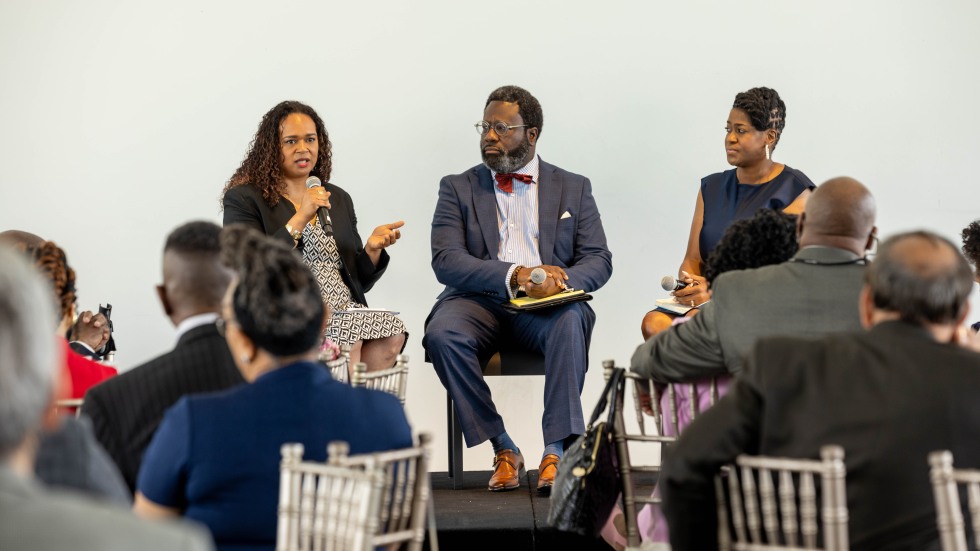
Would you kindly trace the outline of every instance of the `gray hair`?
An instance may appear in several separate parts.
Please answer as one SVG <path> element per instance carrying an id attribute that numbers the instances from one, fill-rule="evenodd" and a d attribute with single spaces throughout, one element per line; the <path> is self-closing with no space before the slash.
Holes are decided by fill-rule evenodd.
<path id="1" fill-rule="evenodd" d="M 50 287 L 19 253 L 9 248 L 0 247 L 0 459 L 6 459 L 27 437 L 30 431 L 38 426 L 51 397 L 56 368 L 56 341 L 51 329 L 56 325 L 51 306 L 52 300 Z"/>
<path id="2" fill-rule="evenodd" d="M 902 320 L 924 325 L 957 323 L 963 315 L 974 282 L 972 269 L 952 242 L 934 233 L 926 231 L 913 231 L 892 236 L 882 243 L 874 260 L 868 267 L 865 274 L 865 280 L 871 291 L 875 308 L 899 314 Z"/>

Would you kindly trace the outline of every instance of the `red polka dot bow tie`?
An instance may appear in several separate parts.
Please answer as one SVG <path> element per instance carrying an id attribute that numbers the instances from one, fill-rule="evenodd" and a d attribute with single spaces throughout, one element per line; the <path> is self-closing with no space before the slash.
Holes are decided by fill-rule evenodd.
<path id="1" fill-rule="evenodd" d="M 509 193 L 513 193 L 513 180 L 519 181 L 525 184 L 532 184 L 533 180 L 532 176 L 525 174 L 510 173 L 502 174 L 499 173 L 494 176 L 497 182 L 497 186 L 503 191 Z"/>

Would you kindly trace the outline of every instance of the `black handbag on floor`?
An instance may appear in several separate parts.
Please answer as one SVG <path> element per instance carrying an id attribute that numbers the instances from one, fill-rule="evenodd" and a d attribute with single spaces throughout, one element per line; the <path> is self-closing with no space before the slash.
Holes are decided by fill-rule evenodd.
<path id="1" fill-rule="evenodd" d="M 620 494 L 620 475 L 613 436 L 614 418 L 618 404 L 618 397 L 624 381 L 623 368 L 615 368 L 594 411 L 584 434 L 578 438 L 566 452 L 558 467 L 555 482 L 552 489 L 548 522 L 559 530 L 596 537 L 606 522 Z M 608 415 L 606 421 L 597 423 L 599 417 L 608 406 Z"/>

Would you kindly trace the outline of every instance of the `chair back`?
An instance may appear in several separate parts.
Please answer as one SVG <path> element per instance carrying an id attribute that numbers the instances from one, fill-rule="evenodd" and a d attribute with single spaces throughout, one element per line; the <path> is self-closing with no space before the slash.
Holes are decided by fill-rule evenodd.
<path id="1" fill-rule="evenodd" d="M 76 418 L 80 416 L 81 408 L 84 401 L 82 398 L 76 398 L 74 399 L 62 399 L 56 401 L 55 406 L 57 412 L 72 415 Z"/>
<path id="2" fill-rule="evenodd" d="M 980 532 L 980 470 L 968 469 L 954 469 L 952 452 L 945 450 L 929 453 L 930 474 L 937 513 L 937 524 L 943 551 L 967 551 L 968 547 L 960 495 L 960 484 L 966 491 L 969 513 L 974 539 Z"/>
<path id="3" fill-rule="evenodd" d="M 385 474 L 376 531 L 371 540 L 372 546 L 385 546 L 405 542 L 410 551 L 421 551 L 425 539 L 426 519 L 430 520 L 430 549 L 437 551 L 438 547 L 435 529 L 428 469 L 429 451 L 432 439 L 429 433 L 420 433 L 416 446 L 411 448 L 351 456 L 347 442 L 331 442 L 328 446 L 328 464 L 347 468 L 366 469 L 375 464 Z"/>
<path id="4" fill-rule="evenodd" d="M 633 442 L 652 444 L 662 452 L 663 447 L 675 441 L 683 426 L 680 422 L 681 396 L 686 393 L 689 401 L 688 407 L 691 420 L 700 414 L 696 384 L 673 383 L 665 385 L 655 384 L 652 380 L 627 370 L 624 374 L 628 382 L 623 388 L 623 393 L 617 396 L 617 409 L 614 421 L 614 434 L 618 464 L 620 469 L 627 542 L 630 548 L 639 546 L 641 541 L 637 519 L 638 509 L 645 504 L 661 504 L 660 495 L 651 493 L 652 488 L 640 480 L 644 473 L 660 473 L 660 465 L 634 465 L 630 457 L 629 444 Z M 635 416 L 638 433 L 631 433 L 626 429 L 625 393 L 631 393 L 633 403 L 630 409 Z M 648 428 L 641 401 L 639 387 L 644 388 L 650 397 L 654 423 Z M 718 387 L 715 379 L 710 380 L 710 405 L 718 401 Z M 607 360 L 603 362 L 604 373 L 607 379 L 615 367 L 614 360 Z M 660 402 L 665 395 L 668 399 L 666 412 Z"/>
<path id="5" fill-rule="evenodd" d="M 363 387 L 381 391 L 396 395 L 404 406 L 406 397 L 408 368 L 408 355 L 399 354 L 393 367 L 368 373 L 366 364 L 360 362 L 355 365 L 351 385 L 355 387 Z"/>
<path id="6" fill-rule="evenodd" d="M 372 536 L 376 531 L 384 476 L 371 459 L 366 461 L 363 468 L 356 469 L 301 460 L 304 452 L 302 444 L 284 444 L 281 449 L 282 456 L 276 546 L 276 551 L 348 551 L 366 551 L 372 549 Z"/>
<path id="7" fill-rule="evenodd" d="M 848 516 L 846 500 L 844 454 L 843 448 L 832 445 L 821 447 L 821 460 L 811 460 L 742 455 L 736 458 L 736 464 L 727 469 L 727 477 L 720 475 L 716 478 L 716 492 L 718 501 L 719 549 L 741 551 L 771 549 L 822 549 L 830 551 L 848 550 Z M 724 491 L 723 478 L 727 478 L 728 492 Z M 820 497 L 818 501 L 818 476 Z"/>
<path id="8" fill-rule="evenodd" d="M 334 359 L 329 359 L 322 353 L 319 359 L 329 370 L 332 376 L 335 380 L 346 383 L 350 381 L 349 373 L 350 355 L 350 345 L 343 343 L 340 347 L 340 355 Z"/>

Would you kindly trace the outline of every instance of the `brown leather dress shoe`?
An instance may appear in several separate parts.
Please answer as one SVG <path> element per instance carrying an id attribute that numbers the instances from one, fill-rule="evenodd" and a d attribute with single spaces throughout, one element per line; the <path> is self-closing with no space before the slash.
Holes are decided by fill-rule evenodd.
<path id="1" fill-rule="evenodd" d="M 559 462 L 559 456 L 552 454 L 548 454 L 541 461 L 538 472 L 537 493 L 544 495 L 550 495 L 551 490 L 557 471 L 557 466 Z"/>
<path id="2" fill-rule="evenodd" d="M 494 471 L 487 488 L 491 491 L 506 491 L 518 488 L 520 484 L 520 477 L 524 475 L 524 460 L 522 456 L 519 452 L 511 449 L 501 451 L 495 455 L 493 467 Z"/>

